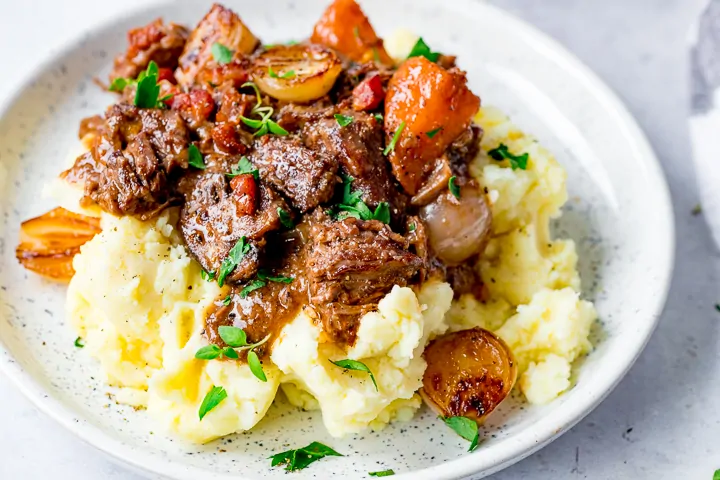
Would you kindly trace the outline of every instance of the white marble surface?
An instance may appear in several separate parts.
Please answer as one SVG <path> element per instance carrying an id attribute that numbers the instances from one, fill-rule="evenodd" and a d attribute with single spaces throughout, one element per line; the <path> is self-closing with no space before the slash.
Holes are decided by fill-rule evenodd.
<path id="1" fill-rule="evenodd" d="M 619 93 L 648 134 L 662 162 L 672 191 L 677 219 L 678 243 L 676 272 L 666 311 L 647 349 L 625 380 L 595 412 L 549 447 L 492 478 L 499 480 L 524 478 L 565 480 L 576 479 L 711 479 L 714 470 L 720 467 L 720 315 L 713 306 L 720 301 L 720 253 L 713 245 L 702 215 L 693 217 L 690 212 L 698 200 L 695 172 L 690 157 L 686 120 L 688 101 L 686 35 L 704 0 L 547 0 L 532 2 L 525 0 L 492 0 L 496 4 L 516 13 L 564 43 Z M 136 476 L 115 465 L 38 412 L 0 374 L 0 396 L 3 413 L 0 422 L 0 479 L 33 479 L 51 476 L 57 480 L 111 479 L 141 480 Z M 0 5 L 0 49 L 4 64 L 0 82 L 0 97 L 8 93 L 40 58 L 45 56 L 90 20 L 110 19 L 123 10 L 142 4 L 143 0 L 104 1 L 98 0 L 1 0 Z"/>

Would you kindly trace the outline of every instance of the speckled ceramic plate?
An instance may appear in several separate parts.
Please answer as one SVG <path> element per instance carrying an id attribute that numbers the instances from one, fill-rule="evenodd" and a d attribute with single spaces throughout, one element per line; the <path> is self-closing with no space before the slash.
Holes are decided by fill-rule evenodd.
<path id="1" fill-rule="evenodd" d="M 289 478 L 283 470 L 269 468 L 268 454 L 317 440 L 331 445 L 347 456 L 324 460 L 295 476 L 304 478 L 367 477 L 367 472 L 393 468 L 400 478 L 437 480 L 489 474 L 523 458 L 554 439 L 592 410 L 626 373 L 648 340 L 663 306 L 672 268 L 674 233 L 669 194 L 658 163 L 642 132 L 615 96 L 580 62 L 536 30 L 496 9 L 475 1 L 399 0 L 363 0 L 363 6 L 382 35 L 402 26 L 422 35 L 436 49 L 457 54 L 482 102 L 502 107 L 525 130 L 534 134 L 557 155 L 569 172 L 570 201 L 555 231 L 577 240 L 585 296 L 595 301 L 601 318 L 596 347 L 576 371 L 576 387 L 548 406 L 530 408 L 508 402 L 486 427 L 486 440 L 474 454 L 466 454 L 466 444 L 426 410 L 410 423 L 395 424 L 383 431 L 340 440 L 328 437 L 317 414 L 305 413 L 277 403 L 255 430 L 200 447 L 185 445 L 152 431 L 145 413 L 115 405 L 105 394 L 106 388 L 93 378 L 98 366 L 83 352 L 72 347 L 75 336 L 63 316 L 64 289 L 22 269 L 13 258 L 20 222 L 55 206 L 40 196 L 41 186 L 58 173 L 69 151 L 77 144 L 76 131 L 80 118 L 102 111 L 111 99 L 91 82 L 94 76 L 106 76 L 113 55 L 125 48 L 125 31 L 159 16 L 193 25 L 210 5 L 201 1 L 156 7 L 90 31 L 33 72 L 19 91 L 5 100 L 0 129 L 0 366 L 38 407 L 92 445 L 138 469 L 160 477 L 183 479 Z M 280 0 L 269 2 L 226 1 L 267 42 L 306 37 L 327 0 Z"/>

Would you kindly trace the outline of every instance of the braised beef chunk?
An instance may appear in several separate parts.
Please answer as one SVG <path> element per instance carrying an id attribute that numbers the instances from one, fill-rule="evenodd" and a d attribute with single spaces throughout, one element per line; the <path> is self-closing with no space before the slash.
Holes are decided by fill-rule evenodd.
<path id="1" fill-rule="evenodd" d="M 282 106 L 277 113 L 278 118 L 277 123 L 289 132 L 294 132 L 302 128 L 306 123 L 328 118 L 332 118 L 337 111 L 336 107 L 328 101 L 325 101 L 321 100 L 310 105 L 303 105 L 287 104 Z"/>
<path id="2" fill-rule="evenodd" d="M 227 278 L 226 282 L 237 282 L 249 279 L 257 272 L 260 254 L 266 242 L 265 234 L 280 227 L 278 208 L 287 210 L 287 206 L 281 197 L 263 183 L 253 185 L 257 190 L 253 193 L 255 202 L 253 214 L 248 214 L 247 196 L 250 190 L 247 182 L 242 182 L 242 187 L 233 190 L 225 174 L 207 174 L 200 177 L 181 211 L 180 228 L 188 249 L 206 271 L 218 273 L 223 262 L 227 258 L 230 251 L 242 237 L 246 237 L 250 250 L 243 256 L 242 260 Z"/>
<path id="3" fill-rule="evenodd" d="M 480 142 L 482 138 L 483 131 L 480 126 L 474 124 L 469 126 L 466 130 L 455 139 L 446 152 L 448 158 L 454 175 L 458 176 L 469 177 L 468 166 L 471 161 L 476 158 L 480 150 Z"/>
<path id="4" fill-rule="evenodd" d="M 255 150 L 249 155 L 253 163 L 259 170 L 261 178 L 270 183 L 289 199 L 294 208 L 302 212 L 306 212 L 322 203 L 327 202 L 332 197 L 337 181 L 336 171 L 338 167 L 335 159 L 321 152 L 312 150 L 304 146 L 300 139 L 294 136 L 264 136 L 255 142 Z"/>
<path id="5" fill-rule="evenodd" d="M 369 114 L 348 110 L 341 113 L 352 121 L 345 126 L 341 126 L 336 119 L 323 119 L 306 124 L 302 132 L 307 145 L 336 159 L 341 167 L 341 172 L 353 178 L 353 188 L 362 192 L 362 200 L 374 209 L 379 202 L 389 202 L 391 198 L 391 183 L 386 161 L 382 153 L 383 145 L 383 136 L 382 125 Z"/>
<path id="6" fill-rule="evenodd" d="M 157 109 L 141 109 L 125 104 L 117 104 L 108 109 L 103 123 L 94 122 L 94 132 L 93 148 L 80 157 L 72 168 L 61 175 L 69 181 L 83 184 L 85 193 L 84 203 L 95 202 L 106 211 L 118 215 L 133 215 L 144 219 L 151 218 L 171 202 L 172 194 L 167 184 L 167 176 L 177 169 L 187 168 L 187 152 L 189 137 L 183 121 L 176 112 Z"/>
<path id="7" fill-rule="evenodd" d="M 446 276 L 448 281 L 453 289 L 455 298 L 459 298 L 462 294 L 470 293 L 482 300 L 483 294 L 483 284 L 481 279 L 473 264 L 466 263 L 461 265 L 453 267 L 447 267 Z"/>
<path id="8" fill-rule="evenodd" d="M 402 236 L 392 232 L 389 226 L 375 220 L 365 221 L 350 217 L 340 221 L 333 221 L 321 211 L 316 211 L 311 223 L 309 248 L 306 265 L 306 273 L 309 284 L 310 301 L 319 313 L 326 332 L 335 341 L 352 344 L 356 332 L 357 322 L 361 313 L 375 308 L 378 301 L 396 285 L 407 286 L 423 266 L 422 260 L 408 250 L 409 242 Z"/>
<path id="9" fill-rule="evenodd" d="M 135 79 L 140 73 L 146 69 L 150 61 L 154 61 L 162 68 L 175 69 L 188 37 L 188 31 L 185 27 L 172 23 L 164 24 L 162 19 L 158 19 L 143 27 L 128 31 L 128 41 L 129 45 L 127 51 L 114 59 L 114 67 L 110 75 L 110 80 L 117 78 Z"/>

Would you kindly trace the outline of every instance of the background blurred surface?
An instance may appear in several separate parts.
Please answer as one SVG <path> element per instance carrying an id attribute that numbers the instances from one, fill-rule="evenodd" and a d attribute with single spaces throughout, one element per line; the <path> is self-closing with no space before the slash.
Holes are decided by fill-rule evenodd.
<path id="1" fill-rule="evenodd" d="M 698 202 L 696 172 L 693 166 L 687 129 L 689 102 L 688 32 L 706 0 L 542 0 L 491 0 L 494 4 L 510 11 L 556 38 L 585 62 L 620 95 L 648 135 L 664 167 L 674 199 L 678 238 L 675 276 L 664 316 L 646 351 L 622 383 L 599 408 L 563 437 L 533 456 L 495 476 L 493 480 L 530 479 L 710 479 L 720 464 L 720 316 L 714 305 L 720 302 L 720 254 L 712 243 L 703 216 L 690 213 Z M 0 403 L 3 411 L 0 423 L 0 479 L 45 478 L 83 480 L 108 479 L 141 480 L 136 476 L 113 464 L 36 410 L 0 375 Z M 0 47 L 5 65 L 0 81 L 0 96 L 6 94 L 40 58 L 74 35 L 83 24 L 114 18 L 119 12 L 142 5 L 143 0 L 112 2 L 96 0 L 25 0 L 0 2 Z"/>

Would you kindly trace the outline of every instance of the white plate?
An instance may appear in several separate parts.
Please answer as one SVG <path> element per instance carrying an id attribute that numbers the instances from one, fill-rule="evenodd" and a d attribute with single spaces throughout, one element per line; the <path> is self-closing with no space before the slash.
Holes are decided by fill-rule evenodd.
<path id="1" fill-rule="evenodd" d="M 20 221 L 53 208 L 53 203 L 40 197 L 41 186 L 57 174 L 71 149 L 77 146 L 76 131 L 80 118 L 100 112 L 113 99 L 94 86 L 91 77 L 108 73 L 112 57 L 125 48 L 125 32 L 158 16 L 194 25 L 209 6 L 206 2 L 185 3 L 149 10 L 95 29 L 67 47 L 56 58 L 40 66 L 4 106 L 0 130 L 0 367 L 38 407 L 84 440 L 139 470 L 179 479 L 288 478 L 282 469 L 269 469 L 269 454 L 318 440 L 347 455 L 318 462 L 302 473 L 321 479 L 336 475 L 366 477 L 368 471 L 393 468 L 400 478 L 437 480 L 492 473 L 532 453 L 574 425 L 607 395 L 632 365 L 653 331 L 665 299 L 673 264 L 674 230 L 668 190 L 657 161 L 642 132 L 619 101 L 585 66 L 554 42 L 527 25 L 494 8 L 468 0 L 441 2 L 434 0 L 364 0 L 363 5 L 381 35 L 403 26 L 420 34 L 437 50 L 456 53 L 483 102 L 505 109 L 523 129 L 536 135 L 568 169 L 571 200 L 555 231 L 577 240 L 585 296 L 595 301 L 601 318 L 596 347 L 577 371 L 577 386 L 546 407 L 508 405 L 486 427 L 487 439 L 473 455 L 465 452 L 467 445 L 426 411 L 410 423 L 395 424 L 383 431 L 341 440 L 329 439 L 317 414 L 302 413 L 284 405 L 273 406 L 268 417 L 252 432 L 200 447 L 185 445 L 154 432 L 144 413 L 116 405 L 105 395 L 106 389 L 95 379 L 98 367 L 87 355 L 73 347 L 74 334 L 63 319 L 64 289 L 25 271 L 13 259 Z M 306 37 L 327 0 L 303 0 L 302 8 L 291 0 L 267 2 L 227 1 L 266 43 Z"/>

